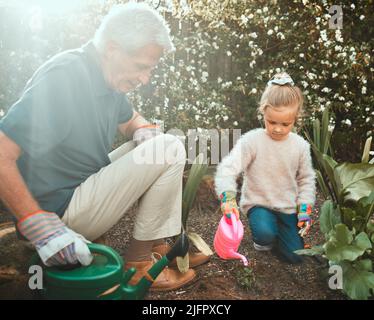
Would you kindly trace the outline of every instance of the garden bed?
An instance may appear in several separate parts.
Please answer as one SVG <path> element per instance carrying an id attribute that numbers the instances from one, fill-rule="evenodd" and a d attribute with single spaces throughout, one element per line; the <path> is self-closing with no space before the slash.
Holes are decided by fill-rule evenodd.
<path id="1" fill-rule="evenodd" d="M 248 273 L 239 260 L 223 260 L 214 255 L 208 263 L 196 268 L 197 274 L 196 280 L 191 284 L 181 289 L 169 292 L 148 293 L 146 299 L 152 300 L 157 299 L 249 299 L 253 300 L 260 299 L 345 299 L 341 292 L 330 290 L 327 285 L 328 281 L 323 262 L 307 256 L 303 265 L 290 265 L 279 260 L 269 252 L 258 252 L 254 250 L 247 222 L 243 217 L 245 232 L 239 251 L 254 263 L 253 269 Z M 7 233 L 0 237 L 0 299 L 32 299 L 32 294 L 27 288 L 27 262 L 33 253 L 21 245 L 16 239 L 14 231 L 8 228 Z M 211 181 L 205 181 L 199 191 L 195 208 L 191 211 L 188 223 L 190 230 L 198 233 L 212 247 L 214 235 L 221 215 L 211 185 Z M 107 243 L 123 255 L 130 233 L 133 227 L 133 218 L 136 210 L 134 206 L 120 221 L 117 225 L 106 234 Z M 307 241 L 312 245 L 321 243 L 322 239 L 317 224 L 315 224 Z M 319 195 L 314 218 L 317 218 L 322 200 Z M 9 220 L 9 216 L 0 213 L 0 223 Z"/>

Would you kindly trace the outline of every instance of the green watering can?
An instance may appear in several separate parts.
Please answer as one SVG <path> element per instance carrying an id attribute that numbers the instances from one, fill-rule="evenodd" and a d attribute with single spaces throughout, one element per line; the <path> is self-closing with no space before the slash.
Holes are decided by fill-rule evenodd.
<path id="1" fill-rule="evenodd" d="M 87 245 L 95 258 L 89 266 L 49 267 L 43 266 L 43 288 L 40 293 L 43 299 L 52 299 L 69 300 L 73 299 L 82 300 L 138 300 L 143 298 L 151 285 L 153 283 L 144 277 L 135 285 L 129 285 L 128 283 L 137 270 L 134 267 L 126 271 L 123 270 L 124 262 L 121 256 L 114 250 L 108 246 L 92 243 Z M 189 246 L 188 237 L 183 232 L 169 252 L 154 264 L 148 272 L 154 280 L 162 271 L 175 257 L 179 256 L 183 257 L 187 254 Z M 36 253 L 31 260 L 31 264 L 37 264 L 41 265 L 39 256 Z"/>

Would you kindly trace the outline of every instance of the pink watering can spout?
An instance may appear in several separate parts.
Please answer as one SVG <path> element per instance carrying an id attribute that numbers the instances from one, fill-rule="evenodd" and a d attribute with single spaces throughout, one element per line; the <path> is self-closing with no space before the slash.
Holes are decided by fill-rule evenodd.
<path id="1" fill-rule="evenodd" d="M 235 214 L 231 213 L 229 218 L 224 215 L 222 217 L 215 235 L 214 242 L 214 247 L 217 254 L 223 259 L 240 259 L 246 267 L 248 266 L 248 262 L 245 256 L 241 255 L 237 251 L 243 237 L 243 226 L 240 220 L 237 219 Z"/>
<path id="2" fill-rule="evenodd" d="M 231 254 L 234 259 L 238 259 L 242 260 L 243 264 L 246 266 L 248 266 L 248 261 L 245 256 L 240 254 L 237 252 L 235 252 L 232 250 Z"/>

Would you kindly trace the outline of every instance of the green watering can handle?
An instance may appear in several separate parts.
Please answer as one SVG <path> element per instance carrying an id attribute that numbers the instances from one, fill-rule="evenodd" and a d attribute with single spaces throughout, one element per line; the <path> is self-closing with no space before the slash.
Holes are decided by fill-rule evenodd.
<path id="1" fill-rule="evenodd" d="M 87 245 L 89 249 L 92 254 L 99 254 L 104 256 L 108 259 L 108 263 L 112 264 L 113 265 L 120 265 L 122 269 L 123 267 L 123 260 L 115 250 L 114 250 L 110 247 L 104 245 L 92 243 L 88 243 Z M 30 265 L 41 265 L 45 267 L 37 253 L 35 253 L 32 257 L 30 261 Z M 73 265 L 67 265 L 57 266 L 58 269 L 67 271 L 81 267 L 80 263 Z"/>
<path id="2" fill-rule="evenodd" d="M 90 250 L 92 254 L 99 254 L 105 256 L 108 260 L 109 263 L 115 265 L 121 265 L 122 268 L 123 266 L 123 260 L 115 250 L 110 247 L 99 244 L 91 243 L 87 243 L 88 247 Z"/>

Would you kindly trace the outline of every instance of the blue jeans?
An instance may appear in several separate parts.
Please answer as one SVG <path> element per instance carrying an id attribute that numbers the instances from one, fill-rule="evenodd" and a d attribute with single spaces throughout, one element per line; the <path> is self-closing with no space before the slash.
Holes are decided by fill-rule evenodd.
<path id="1" fill-rule="evenodd" d="M 303 261 L 301 256 L 294 253 L 295 250 L 304 249 L 304 241 L 298 233 L 299 230 L 297 226 L 297 214 L 286 214 L 278 212 L 262 207 L 256 207 L 251 208 L 248 212 L 248 219 L 254 242 L 260 245 L 273 245 L 273 250 L 281 259 L 291 263 L 299 263 Z"/>

